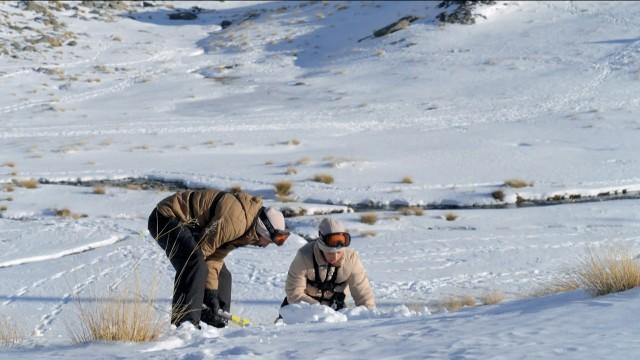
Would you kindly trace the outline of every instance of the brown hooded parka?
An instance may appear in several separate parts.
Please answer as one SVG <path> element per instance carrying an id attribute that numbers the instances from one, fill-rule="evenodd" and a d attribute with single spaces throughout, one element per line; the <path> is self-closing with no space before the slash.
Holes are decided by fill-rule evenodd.
<path id="1" fill-rule="evenodd" d="M 219 272 L 223 265 L 225 256 L 235 248 L 258 243 L 258 237 L 256 231 L 256 221 L 258 213 L 262 206 L 262 200 L 245 192 L 223 193 L 219 198 L 215 209 L 211 209 L 213 202 L 218 194 L 219 190 L 206 190 L 202 191 L 182 191 L 168 197 L 161 201 L 157 206 L 157 212 L 166 217 L 178 219 L 181 223 L 193 229 L 195 233 L 199 233 L 200 238 L 196 240 L 203 254 L 209 271 L 205 288 L 218 289 Z"/>

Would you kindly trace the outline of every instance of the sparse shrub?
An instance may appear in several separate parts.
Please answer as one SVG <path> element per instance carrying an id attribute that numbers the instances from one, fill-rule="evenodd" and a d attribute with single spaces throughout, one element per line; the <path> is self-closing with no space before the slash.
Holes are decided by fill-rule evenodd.
<path id="1" fill-rule="evenodd" d="M 331 175 L 327 174 L 315 174 L 312 181 L 319 182 L 326 184 L 331 184 L 334 182 L 334 178 Z"/>
<path id="2" fill-rule="evenodd" d="M 507 179 L 509 180 L 505 180 L 504 185 L 505 186 L 513 188 L 522 188 L 530 186 L 532 186 L 532 184 L 524 180 L 520 179 Z"/>
<path id="3" fill-rule="evenodd" d="M 29 189 L 33 189 L 38 188 L 39 185 L 37 180 L 33 179 L 27 179 L 23 180 L 13 180 L 13 182 L 16 186 Z"/>
<path id="4" fill-rule="evenodd" d="M 14 346 L 18 344 L 23 340 L 23 336 L 17 327 L 15 323 L 11 322 L 6 319 L 0 319 L 0 347 L 8 348 Z"/>
<path id="5" fill-rule="evenodd" d="M 413 207 L 403 207 L 398 210 L 402 215 L 407 216 L 415 215 L 416 216 L 421 216 L 424 214 L 424 210 L 422 208 L 415 206 L 411 206 Z"/>
<path id="6" fill-rule="evenodd" d="M 298 173 L 297 169 L 293 167 L 288 167 L 285 173 L 287 175 L 294 175 Z"/>
<path id="7" fill-rule="evenodd" d="M 495 291 L 490 291 L 485 293 L 480 297 L 480 301 L 481 301 L 483 305 L 494 305 L 500 303 L 504 300 L 505 297 L 503 293 L 493 290 Z"/>
<path id="8" fill-rule="evenodd" d="M 137 184 L 127 184 L 126 187 L 129 190 L 141 190 L 143 189 L 141 185 Z"/>
<path id="9" fill-rule="evenodd" d="M 236 184 L 236 185 L 231 186 L 229 190 L 232 193 L 237 193 L 242 191 L 242 189 L 240 185 Z"/>
<path id="10" fill-rule="evenodd" d="M 501 190 L 496 190 L 491 193 L 492 198 L 498 201 L 504 201 L 505 197 L 505 193 Z"/>
<path id="11" fill-rule="evenodd" d="M 150 290 L 150 294 L 142 294 L 141 286 L 137 282 L 133 290 L 124 290 L 114 294 L 110 294 L 106 299 L 99 299 L 90 306 L 85 306 L 78 301 L 79 318 L 80 330 L 70 329 L 71 336 L 74 343 L 85 343 L 99 341 L 144 342 L 156 340 L 161 334 L 163 324 L 155 309 L 155 286 Z"/>
<path id="12" fill-rule="evenodd" d="M 7 206 L 3 205 L 0 205 L 0 212 L 4 212 L 8 209 Z"/>
<path id="13" fill-rule="evenodd" d="M 458 215 L 452 212 L 448 212 L 450 213 L 445 214 L 444 218 L 448 221 L 455 221 L 458 217 Z"/>
<path id="14" fill-rule="evenodd" d="M 267 162 L 266 160 L 264 164 L 268 166 L 271 165 L 275 164 L 274 163 L 273 161 L 268 160 Z"/>
<path id="15" fill-rule="evenodd" d="M 93 193 L 96 194 L 102 195 L 106 194 L 106 187 L 101 185 L 96 185 L 93 189 Z"/>
<path id="16" fill-rule="evenodd" d="M 291 194 L 291 190 L 293 185 L 292 182 L 285 180 L 278 182 L 274 184 L 276 195 L 280 197 L 286 197 L 290 195 Z"/>
<path id="17" fill-rule="evenodd" d="M 6 192 L 12 192 L 16 189 L 10 184 L 5 184 L 3 187 L 3 191 Z"/>
<path id="18" fill-rule="evenodd" d="M 300 144 L 301 142 L 297 139 L 296 138 L 289 140 L 287 143 L 288 145 L 292 145 L 296 146 Z"/>
<path id="19" fill-rule="evenodd" d="M 360 222 L 363 223 L 370 225 L 371 225 L 375 224 L 378 220 L 378 218 L 377 214 L 373 213 L 365 213 L 360 216 Z"/>
<path id="20" fill-rule="evenodd" d="M 410 176 L 406 176 L 402 178 L 401 182 L 404 184 L 413 184 L 414 181 L 413 180 Z"/>
<path id="21" fill-rule="evenodd" d="M 15 167 L 15 163 L 13 162 L 6 162 L 1 165 L 1 166 L 6 167 L 13 168 Z"/>

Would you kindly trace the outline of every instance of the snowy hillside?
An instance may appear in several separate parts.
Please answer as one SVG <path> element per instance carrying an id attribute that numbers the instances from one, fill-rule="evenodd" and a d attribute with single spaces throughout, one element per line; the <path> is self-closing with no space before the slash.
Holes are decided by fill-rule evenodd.
<path id="1" fill-rule="evenodd" d="M 160 359 L 255 358 L 456 358 L 619 358 L 639 351 L 635 336 L 637 290 L 593 299 L 581 291 L 535 298 L 529 296 L 572 266 L 586 250 L 617 246 L 638 254 L 640 209 L 639 111 L 640 7 L 631 2 L 497 2 L 469 7 L 467 15 L 456 3 L 430 2 L 90 2 L 30 2 L 0 1 L 0 318 L 15 324 L 21 335 L 19 345 L 0 349 L 0 358 L 149 358 Z M 228 189 L 235 186 L 263 197 L 268 204 L 286 210 L 293 235 L 283 248 L 237 249 L 226 260 L 234 279 L 232 311 L 253 320 L 254 327 L 198 330 L 168 327 L 173 269 L 146 230 L 146 218 L 157 202 L 179 187 Z M 317 233 L 317 225 L 326 212 L 347 223 L 368 273 L 379 307 L 374 313 L 355 308 L 339 314 L 309 306 L 296 309 L 289 324 L 273 325 L 284 290 L 287 269 L 298 248 Z M 146 286 L 157 281 L 155 301 L 167 324 L 159 341 L 145 344 L 72 344 L 69 331 L 77 327 L 79 307 L 108 299 L 111 290 L 123 290 L 137 279 Z M 445 312 L 442 303 L 451 296 L 467 296 L 478 302 L 491 291 L 505 295 L 504 303 Z M 286 199 L 276 194 L 274 183 L 289 180 L 293 189 Z M 377 31 L 407 16 L 398 31 L 387 34 Z M 374 212 L 379 220 L 372 226 L 359 221 L 363 212 Z"/>

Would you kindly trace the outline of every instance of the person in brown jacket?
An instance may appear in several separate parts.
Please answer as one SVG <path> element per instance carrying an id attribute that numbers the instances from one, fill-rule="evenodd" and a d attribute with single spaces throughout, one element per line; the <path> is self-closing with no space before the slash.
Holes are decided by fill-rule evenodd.
<path id="1" fill-rule="evenodd" d="M 356 251 L 349 247 L 351 238 L 343 224 L 335 219 L 324 218 L 319 225 L 319 239 L 310 242 L 299 249 L 289 269 L 285 287 L 286 297 L 281 306 L 303 302 L 312 304 L 319 303 L 339 310 L 345 307 L 345 297 L 350 293 L 354 300 L 356 306 L 364 306 L 371 310 L 375 308 L 375 300 L 364 268 Z"/>
<path id="2" fill-rule="evenodd" d="M 157 203 L 149 218 L 148 227 L 151 234 L 165 252 L 176 272 L 174 283 L 171 323 L 177 325 L 188 320 L 198 328 L 200 320 L 216 327 L 224 327 L 227 321 L 219 315 L 219 310 L 229 312 L 231 297 L 231 275 L 224 263 L 225 256 L 234 249 L 249 245 L 265 247 L 272 242 L 279 246 L 283 245 L 290 233 L 286 231 L 283 214 L 276 209 L 263 207 L 261 199 L 244 192 L 233 193 L 214 190 L 180 191 Z"/>

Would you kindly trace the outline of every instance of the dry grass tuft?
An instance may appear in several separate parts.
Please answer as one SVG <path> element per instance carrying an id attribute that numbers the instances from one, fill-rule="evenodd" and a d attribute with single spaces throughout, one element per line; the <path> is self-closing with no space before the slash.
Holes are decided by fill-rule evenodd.
<path id="1" fill-rule="evenodd" d="M 461 296 L 452 296 L 445 299 L 440 305 L 449 312 L 453 312 L 457 311 L 466 306 L 467 307 L 476 306 L 476 299 L 469 295 L 465 295 Z"/>
<path id="2" fill-rule="evenodd" d="M 398 210 L 402 215 L 407 216 L 415 215 L 416 216 L 421 216 L 424 214 L 424 210 L 419 207 L 414 206 L 410 207 L 403 207 L 398 209 Z"/>
<path id="3" fill-rule="evenodd" d="M 481 295 L 480 300 L 483 305 L 494 305 L 500 303 L 505 299 L 505 295 L 503 293 L 493 290 L 495 291 L 490 291 L 485 293 Z"/>
<path id="4" fill-rule="evenodd" d="M 580 284 L 572 277 L 566 277 L 564 278 L 559 278 L 555 280 L 550 284 L 545 284 L 535 290 L 528 295 L 531 297 L 540 297 L 554 294 L 567 292 L 574 291 L 580 288 Z"/>
<path id="5" fill-rule="evenodd" d="M 16 166 L 14 162 L 6 162 L 1 165 L 2 167 L 6 167 L 13 168 Z"/>
<path id="6" fill-rule="evenodd" d="M 7 210 L 8 208 L 8 207 L 4 205 L 0 205 L 0 212 L 3 212 Z"/>
<path id="7" fill-rule="evenodd" d="M 240 185 L 236 184 L 237 185 L 234 185 L 229 188 L 229 192 L 234 193 L 238 193 L 242 191 L 242 189 Z"/>
<path id="8" fill-rule="evenodd" d="M 365 230 L 367 231 L 361 231 L 359 232 L 360 236 L 365 237 L 375 237 L 377 234 L 377 232 L 369 230 Z"/>
<path id="9" fill-rule="evenodd" d="M 444 218 L 448 221 L 455 221 L 458 217 L 458 215 L 452 212 L 448 212 L 450 213 L 445 214 Z"/>
<path id="10" fill-rule="evenodd" d="M 504 185 L 505 186 L 513 188 L 522 188 L 532 186 L 532 183 L 526 181 L 521 179 L 507 179 L 509 180 L 505 180 Z"/>
<path id="11" fill-rule="evenodd" d="M 293 185 L 291 181 L 284 180 L 278 182 L 274 184 L 275 190 L 277 196 L 280 197 L 284 198 L 290 195 Z"/>
<path id="12" fill-rule="evenodd" d="M 505 197 L 505 193 L 501 190 L 496 190 L 491 193 L 492 198 L 498 201 L 504 201 Z"/>
<path id="13" fill-rule="evenodd" d="M 593 296 L 599 296 L 631 289 L 640 286 L 640 265 L 627 251 L 619 249 L 610 249 L 601 254 L 595 254 L 592 250 L 581 261 L 579 266 L 572 274 L 572 278 L 583 288 Z"/>
<path id="14" fill-rule="evenodd" d="M 126 290 L 110 295 L 105 299 L 98 299 L 93 305 L 86 307 L 82 304 L 78 303 L 80 330 L 69 329 L 74 343 L 85 343 L 99 341 L 146 342 L 158 339 L 162 331 L 163 323 L 155 310 L 155 285 L 147 296 L 143 296 L 139 282 L 137 282 L 132 291 Z"/>
<path id="15" fill-rule="evenodd" d="M 6 319 L 0 319 L 0 347 L 5 348 L 11 347 L 17 345 L 22 341 L 24 337 L 22 333 L 18 329 L 15 323 L 11 322 Z"/>
<path id="16" fill-rule="evenodd" d="M 410 176 L 406 176 L 402 178 L 401 183 L 406 184 L 413 184 L 414 181 L 413 180 Z"/>
<path id="17" fill-rule="evenodd" d="M 10 184 L 5 184 L 3 187 L 3 191 L 6 192 L 12 192 L 16 189 Z"/>
<path id="18" fill-rule="evenodd" d="M 270 160 L 266 161 L 265 161 L 264 165 L 269 166 L 274 164 L 274 162 Z"/>
<path id="19" fill-rule="evenodd" d="M 365 213 L 360 216 L 360 222 L 363 223 L 370 225 L 371 225 L 375 224 L 378 220 L 378 218 L 377 214 L 373 213 Z"/>
<path id="20" fill-rule="evenodd" d="M 293 167 L 288 167 L 285 173 L 287 175 L 294 175 L 298 173 L 297 169 Z"/>
<path id="21" fill-rule="evenodd" d="M 141 190 L 144 188 L 141 185 L 137 184 L 127 184 L 126 187 L 129 190 Z"/>
<path id="22" fill-rule="evenodd" d="M 299 139 L 293 138 L 295 139 L 292 139 L 285 143 L 288 145 L 292 145 L 295 146 L 300 145 L 301 141 Z"/>
<path id="23" fill-rule="evenodd" d="M 331 184 L 334 182 L 334 178 L 331 175 L 327 174 L 316 174 L 312 179 L 313 181 L 322 183 L 327 184 Z"/>
<path id="24" fill-rule="evenodd" d="M 62 208 L 64 209 L 54 209 L 54 214 L 59 217 L 62 217 L 71 218 L 76 220 L 80 218 L 84 218 L 88 216 L 85 214 L 81 214 L 75 213 L 70 210 L 66 208 Z"/>
<path id="25" fill-rule="evenodd" d="M 28 189 L 33 189 L 38 188 L 39 185 L 37 180 L 33 179 L 27 179 L 23 180 L 13 180 L 13 182 L 16 186 Z"/>
<path id="26" fill-rule="evenodd" d="M 307 165 L 311 163 L 311 158 L 307 157 L 303 157 L 295 162 L 295 165 L 299 166 L 303 165 Z"/>
<path id="27" fill-rule="evenodd" d="M 93 193 L 96 194 L 102 195 L 106 194 L 106 187 L 102 185 L 96 185 L 93 189 Z"/>

